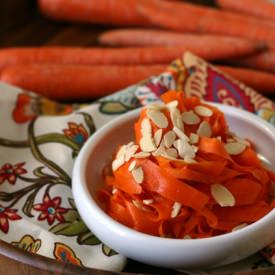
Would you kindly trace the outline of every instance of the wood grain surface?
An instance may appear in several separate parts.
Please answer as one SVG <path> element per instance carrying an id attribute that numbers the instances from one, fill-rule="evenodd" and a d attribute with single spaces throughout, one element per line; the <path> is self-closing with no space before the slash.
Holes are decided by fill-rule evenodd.
<path id="1" fill-rule="evenodd" d="M 0 47 L 28 46 L 51 45 L 84 46 L 96 46 L 98 34 L 111 27 L 105 26 L 78 24 L 73 24 L 62 22 L 54 22 L 43 17 L 38 11 L 36 5 L 36 0 L 1 0 L 0 17 Z M 11 275 L 15 274 L 26 275 L 66 274 L 81 274 L 110 275 L 114 273 L 75 266 L 68 264 L 60 263 L 56 261 L 18 249 L 0 240 L 0 274 L 6 274 Z M 179 272 L 163 269 L 141 264 L 130 260 L 122 275 L 133 274 L 185 274 Z M 259 270 L 252 272 L 235 272 L 234 275 L 264 275 L 275 274 L 275 267 Z M 199 2 L 210 5 L 214 2 L 199 0 L 194 2 Z M 230 273 L 222 273 L 230 275 Z"/>

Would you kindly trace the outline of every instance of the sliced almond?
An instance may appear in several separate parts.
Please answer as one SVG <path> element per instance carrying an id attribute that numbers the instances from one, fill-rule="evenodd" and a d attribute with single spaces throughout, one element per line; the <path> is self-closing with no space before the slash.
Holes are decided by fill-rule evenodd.
<path id="1" fill-rule="evenodd" d="M 152 103 L 146 106 L 148 107 L 145 107 L 149 110 L 161 110 L 166 109 L 166 105 L 163 103 Z"/>
<path id="2" fill-rule="evenodd" d="M 134 168 L 135 170 L 136 165 L 136 161 L 135 160 L 131 162 L 128 168 L 128 172 L 129 170 L 131 172 Z"/>
<path id="3" fill-rule="evenodd" d="M 177 108 L 178 104 L 178 100 L 174 100 L 166 104 L 166 106 L 168 109 Z"/>
<path id="4" fill-rule="evenodd" d="M 191 133 L 189 137 L 190 141 L 191 144 L 195 144 L 198 143 L 199 139 L 199 136 L 197 134 L 193 133 Z"/>
<path id="5" fill-rule="evenodd" d="M 152 122 L 159 128 L 167 128 L 168 126 L 168 120 L 164 114 L 160 111 L 156 110 L 147 110 L 147 115 Z"/>
<path id="6" fill-rule="evenodd" d="M 140 140 L 140 147 L 143 152 L 152 152 L 156 150 L 156 145 L 155 147 L 154 141 L 152 137 L 145 135 L 147 136 L 143 136 Z"/>
<path id="7" fill-rule="evenodd" d="M 188 157 L 184 157 L 184 162 L 189 164 L 193 164 L 198 162 L 194 159 L 192 159 Z"/>
<path id="8" fill-rule="evenodd" d="M 195 125 L 199 123 L 200 122 L 200 118 L 191 110 L 192 111 L 187 111 L 182 113 L 182 119 L 185 124 L 190 125 Z"/>
<path id="9" fill-rule="evenodd" d="M 158 129 L 154 134 L 154 142 L 156 146 L 157 147 L 158 147 L 161 141 L 162 137 L 163 131 L 162 129 Z"/>
<path id="10" fill-rule="evenodd" d="M 116 157 L 117 159 L 124 158 L 126 150 L 126 147 L 128 146 L 124 145 L 122 146 L 121 146 L 116 155 Z"/>
<path id="11" fill-rule="evenodd" d="M 164 135 L 163 139 L 164 141 L 164 146 L 165 144 L 166 148 L 170 148 L 173 144 L 174 140 L 175 142 L 176 136 L 176 135 L 174 131 L 169 131 Z"/>
<path id="12" fill-rule="evenodd" d="M 172 158 L 176 159 L 178 157 L 178 153 L 176 149 L 172 148 L 168 148 L 170 149 L 166 149 L 165 152 L 166 154 Z"/>
<path id="13" fill-rule="evenodd" d="M 242 143 L 236 142 L 231 142 L 229 143 L 228 143 L 224 145 L 225 149 L 226 150 L 228 154 L 233 155 L 237 155 L 241 153 L 246 149 L 246 145 Z"/>
<path id="14" fill-rule="evenodd" d="M 235 199 L 231 192 L 225 187 L 223 185 L 219 184 L 212 184 L 211 187 L 211 193 L 216 202 L 222 207 L 231 207 L 235 205 Z"/>
<path id="15" fill-rule="evenodd" d="M 213 111 L 211 109 L 201 105 L 199 105 L 194 108 L 194 109 L 197 114 L 204 117 L 209 117 L 213 115 Z"/>
<path id="16" fill-rule="evenodd" d="M 165 149 L 164 146 L 160 146 L 161 147 L 157 147 L 159 148 L 151 154 L 154 156 L 159 156 L 165 153 Z"/>
<path id="17" fill-rule="evenodd" d="M 139 147 L 138 145 L 132 145 L 131 147 L 127 148 L 126 149 L 124 158 L 126 162 L 129 161 L 132 156 L 133 158 L 134 153 L 135 154 Z"/>
<path id="18" fill-rule="evenodd" d="M 153 199 L 144 199 L 143 202 L 145 205 L 149 205 L 155 202 L 154 201 Z"/>
<path id="19" fill-rule="evenodd" d="M 112 162 L 112 170 L 115 171 L 125 163 L 124 158 L 121 157 L 116 159 Z"/>
<path id="20" fill-rule="evenodd" d="M 112 194 L 114 194 L 119 190 L 117 188 L 113 188 L 112 190 Z"/>
<path id="21" fill-rule="evenodd" d="M 185 239 L 192 239 L 190 235 L 186 235 L 182 238 Z"/>
<path id="22" fill-rule="evenodd" d="M 135 158 L 146 158 L 150 156 L 151 154 L 148 152 L 139 152 L 135 154 L 132 156 Z"/>
<path id="23" fill-rule="evenodd" d="M 239 230 L 247 226 L 249 224 L 245 223 L 241 223 L 243 224 L 240 224 L 232 229 L 232 232 Z"/>
<path id="24" fill-rule="evenodd" d="M 250 142 L 248 140 L 240 138 L 241 137 L 235 136 L 234 137 L 235 141 L 236 141 L 245 145 L 249 147 L 250 146 L 251 146 Z"/>
<path id="25" fill-rule="evenodd" d="M 189 160 L 194 158 L 196 153 L 194 149 L 187 141 L 180 139 L 179 139 L 174 142 L 174 147 L 178 150 L 179 156 L 183 159 L 187 159 Z"/>
<path id="26" fill-rule="evenodd" d="M 173 130 L 178 137 L 183 140 L 189 141 L 188 135 L 187 137 L 184 132 L 178 128 L 176 127 L 174 127 Z"/>
<path id="27" fill-rule="evenodd" d="M 205 121 L 202 121 L 197 130 L 197 134 L 202 137 L 211 137 L 212 135 L 212 131 L 211 127 L 209 123 Z"/>
<path id="28" fill-rule="evenodd" d="M 183 131 L 184 131 L 184 126 L 181 115 L 180 111 L 176 108 L 172 108 L 170 111 L 170 116 L 173 126 L 178 128 Z"/>
<path id="29" fill-rule="evenodd" d="M 131 172 L 134 178 L 134 179 L 137 184 L 141 184 L 142 183 L 144 179 L 144 175 L 142 167 L 136 167 L 138 168 L 134 168 Z"/>
<path id="30" fill-rule="evenodd" d="M 182 204 L 178 202 L 174 202 L 173 206 L 172 207 L 172 211 L 170 216 L 172 217 L 170 218 L 176 218 L 174 217 L 178 216 L 179 213 L 181 209 L 182 205 Z"/>
<path id="31" fill-rule="evenodd" d="M 143 136 L 147 135 L 151 135 L 152 133 L 152 127 L 149 119 L 148 118 L 144 118 L 141 123 L 141 132 Z"/>

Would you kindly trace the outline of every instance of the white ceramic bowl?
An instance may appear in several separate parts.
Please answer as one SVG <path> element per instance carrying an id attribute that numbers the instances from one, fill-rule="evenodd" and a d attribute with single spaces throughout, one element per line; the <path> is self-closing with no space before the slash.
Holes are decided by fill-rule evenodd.
<path id="1" fill-rule="evenodd" d="M 275 209 L 258 221 L 244 228 L 234 232 L 214 237 L 199 239 L 185 239 L 181 240 L 156 237 L 138 232 L 119 223 L 107 215 L 101 208 L 96 198 L 97 189 L 103 185 L 102 170 L 107 162 L 111 161 L 111 157 L 118 145 L 127 143 L 133 139 L 133 122 L 138 118 L 140 110 L 134 110 L 112 121 L 97 131 L 85 144 L 76 160 L 73 172 L 73 194 L 79 213 L 90 230 L 103 242 L 125 256 L 141 262 L 153 265 L 172 268 L 187 268 L 210 267 L 231 263 L 242 259 L 254 253 L 275 240 Z M 224 112 L 230 128 L 241 137 L 247 137 L 256 143 L 256 148 L 259 153 L 269 160 L 275 168 L 275 128 L 253 114 L 232 107 L 214 104 Z"/>

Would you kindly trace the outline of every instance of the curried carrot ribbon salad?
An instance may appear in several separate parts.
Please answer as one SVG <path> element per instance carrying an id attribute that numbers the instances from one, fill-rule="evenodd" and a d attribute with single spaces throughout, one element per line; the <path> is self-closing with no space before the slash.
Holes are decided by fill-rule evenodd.
<path id="1" fill-rule="evenodd" d="M 256 221 L 271 211 L 275 204 L 270 194 L 275 175 L 261 164 L 251 142 L 230 132 L 223 113 L 217 108 L 207 104 L 194 97 L 186 98 L 182 92 L 169 91 L 162 96 L 163 103 L 155 103 L 142 110 L 139 118 L 135 124 L 135 141 L 119 147 L 112 164 L 112 174 L 103 173 L 106 185 L 99 193 L 100 200 L 104 202 L 105 210 L 112 218 L 129 227 L 141 232 L 157 236 L 173 238 L 200 238 L 214 236 L 234 231 Z"/>

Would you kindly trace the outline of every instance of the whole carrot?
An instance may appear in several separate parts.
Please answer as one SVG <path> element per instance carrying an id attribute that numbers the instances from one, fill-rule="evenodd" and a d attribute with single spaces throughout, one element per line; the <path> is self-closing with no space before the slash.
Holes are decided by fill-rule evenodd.
<path id="1" fill-rule="evenodd" d="M 218 68 L 229 75 L 243 83 L 249 86 L 257 91 L 261 92 L 262 94 L 273 95 L 275 94 L 275 75 L 271 73 L 268 73 L 256 70 L 226 66 L 220 66 L 219 64 Z"/>
<path id="2" fill-rule="evenodd" d="M 94 23 L 110 24 L 119 25 L 147 25 L 146 20 L 138 13 L 136 9 L 137 5 L 141 0 L 101 0 L 97 1 L 93 0 L 39 0 L 38 2 L 41 12 L 47 16 L 51 18 L 60 20 L 81 22 Z M 145 0 L 148 1 L 155 1 L 153 0 Z"/>
<path id="3" fill-rule="evenodd" d="M 251 15 L 261 17 L 268 19 L 275 20 L 275 5 L 272 3 L 268 1 L 264 0 L 247 0 L 243 1 L 229 0 L 217 0 L 217 4 L 224 9 Z"/>
<path id="4" fill-rule="evenodd" d="M 216 56 L 215 59 L 225 59 L 229 58 L 249 55 L 254 52 L 264 48 L 264 43 L 249 40 L 237 37 L 233 37 L 212 35 L 204 35 L 185 33 L 180 33 L 169 31 L 149 29 L 127 29 L 119 29 L 103 32 L 99 37 L 99 42 L 102 44 L 116 46 L 159 46 L 163 45 L 176 46 L 183 46 L 192 51 L 197 52 L 204 56 L 211 55 L 211 53 Z"/>
<path id="5" fill-rule="evenodd" d="M 251 56 L 238 59 L 233 62 L 235 64 L 237 64 L 241 66 L 252 68 L 269 72 L 274 72 L 275 74 L 275 49 L 270 49 L 265 51 L 264 51 Z"/>
<path id="6" fill-rule="evenodd" d="M 159 46 L 157 47 L 144 47 L 122 48 L 88 48 L 66 47 L 18 48 L 9 48 L 0 50 L 0 70 L 8 66 L 20 64 L 64 64 L 87 65 L 113 65 L 156 64 L 167 64 L 177 58 L 180 58 L 182 55 L 188 48 L 184 46 Z M 193 52 L 198 55 L 207 60 L 214 60 L 226 57 L 225 55 L 218 55 L 213 51 L 207 51 L 202 47 L 193 50 Z M 241 53 L 247 54 L 253 50 L 248 48 Z"/>
<path id="7" fill-rule="evenodd" d="M 91 99 L 103 96 L 127 87 L 128 86 L 136 83 L 150 76 L 161 73 L 165 70 L 166 65 L 141 66 L 142 65 L 132 66 L 87 66 L 65 65 L 49 65 L 20 65 L 9 67 L 3 70 L 0 76 L 0 80 L 17 86 L 29 90 L 33 91 L 53 99 L 60 100 L 73 100 Z"/>
<path id="8" fill-rule="evenodd" d="M 143 14 L 146 19 L 151 21 L 156 26 L 182 32 L 190 32 L 214 34 L 222 35 L 237 36 L 262 41 L 275 42 L 275 28 L 273 23 L 266 23 L 261 20 L 252 19 L 246 20 L 246 18 L 252 18 L 250 17 L 244 16 L 242 21 L 239 14 L 237 18 L 232 17 L 232 14 L 229 15 L 222 11 L 201 6 L 197 6 L 185 3 L 171 3 L 165 2 L 158 4 L 147 2 L 149 3 L 140 3 L 139 8 L 140 13 Z M 176 5 L 178 9 L 174 9 Z"/>

